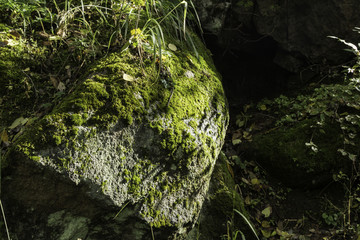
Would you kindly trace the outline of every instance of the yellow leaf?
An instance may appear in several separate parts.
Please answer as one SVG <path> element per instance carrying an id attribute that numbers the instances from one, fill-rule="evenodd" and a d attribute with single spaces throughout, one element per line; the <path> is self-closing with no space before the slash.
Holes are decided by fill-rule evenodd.
<path id="1" fill-rule="evenodd" d="M 6 144 L 9 142 L 8 137 L 7 131 L 5 130 L 3 130 L 0 134 L 0 140 Z"/>
<path id="2" fill-rule="evenodd" d="M 259 179 L 255 178 L 253 178 L 252 180 L 251 178 L 251 183 L 252 185 L 256 185 L 260 184 L 260 183 Z"/>
<path id="3" fill-rule="evenodd" d="M 265 111 L 267 109 L 266 105 L 262 104 L 261 106 L 260 104 L 260 110 Z"/>
<path id="4" fill-rule="evenodd" d="M 265 217 L 266 218 L 270 216 L 272 212 L 272 210 L 271 206 L 270 206 L 266 208 L 261 212 Z"/>
<path id="5" fill-rule="evenodd" d="M 61 36 L 57 36 L 53 35 L 55 36 L 50 36 L 49 39 L 50 41 L 54 41 L 61 40 Z"/>

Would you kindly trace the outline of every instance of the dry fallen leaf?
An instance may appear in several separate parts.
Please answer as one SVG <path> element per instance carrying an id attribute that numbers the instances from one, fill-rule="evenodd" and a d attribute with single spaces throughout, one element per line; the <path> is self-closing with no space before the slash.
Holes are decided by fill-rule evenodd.
<path id="1" fill-rule="evenodd" d="M 125 73 L 123 75 L 123 79 L 127 81 L 134 81 L 134 77 L 132 77 L 132 76 Z"/>
<path id="2" fill-rule="evenodd" d="M 50 76 L 50 80 L 55 88 L 57 89 L 59 82 L 54 76 Z"/>
<path id="3" fill-rule="evenodd" d="M 169 49 L 173 51 L 177 51 L 177 47 L 173 44 L 169 43 L 168 46 Z"/>
<path id="4" fill-rule="evenodd" d="M 194 73 L 188 70 L 188 71 L 185 72 L 185 76 L 188 78 L 194 78 L 195 77 Z"/>
<path id="5" fill-rule="evenodd" d="M 58 86 L 57 87 L 58 90 L 62 92 L 66 89 L 66 87 L 64 83 L 63 82 L 59 82 Z"/>
<path id="6" fill-rule="evenodd" d="M 10 143 L 9 142 L 7 131 L 4 129 L 0 134 L 0 141 L 1 139 L 0 144 L 1 142 L 1 141 L 5 143 L 6 144 Z"/>

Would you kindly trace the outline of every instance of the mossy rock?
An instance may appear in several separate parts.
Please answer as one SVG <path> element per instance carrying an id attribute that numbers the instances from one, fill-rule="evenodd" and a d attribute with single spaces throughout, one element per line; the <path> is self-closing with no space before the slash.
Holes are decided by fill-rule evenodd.
<path id="1" fill-rule="evenodd" d="M 197 239 L 201 240 L 216 239 L 221 239 L 237 231 L 241 231 L 249 240 L 256 239 L 248 224 L 234 209 L 242 213 L 245 218 L 249 219 L 248 214 L 244 207 L 244 201 L 239 193 L 232 174 L 231 174 L 229 169 L 231 168 L 225 154 L 221 152 L 215 166 L 208 193 L 197 224 L 190 233 L 187 238 L 188 240 Z"/>
<path id="2" fill-rule="evenodd" d="M 347 161 L 336 151 L 344 145 L 340 137 L 341 131 L 340 127 L 334 122 L 328 121 L 323 125 L 321 129 L 317 127 L 316 117 L 315 119 L 307 119 L 291 124 L 278 127 L 273 129 L 266 133 L 254 134 L 252 142 L 246 143 L 246 157 L 258 161 L 261 165 L 265 167 L 270 174 L 281 180 L 284 184 L 295 187 L 312 187 L 321 186 L 331 181 L 333 174 L 337 174 L 342 169 L 347 169 Z M 312 146 L 311 142 L 317 144 Z"/>
<path id="3" fill-rule="evenodd" d="M 159 72 L 155 71 L 150 55 L 145 54 L 140 58 L 136 49 L 129 49 L 120 53 L 113 53 L 94 63 L 80 79 L 81 83 L 48 114 L 23 128 L 23 132 L 2 159 L 4 204 L 14 213 L 20 215 L 15 218 L 9 216 L 10 231 L 19 235 L 19 240 L 23 234 L 35 234 L 37 239 L 60 239 L 64 236 L 81 237 L 85 234 L 92 239 L 109 239 L 124 235 L 131 239 L 150 239 L 151 233 L 158 239 L 180 238 L 194 225 L 201 209 L 217 157 L 223 144 L 228 121 L 228 111 L 220 77 L 214 67 L 207 51 L 194 34 L 194 42 L 199 53 L 198 57 L 179 42 L 172 41 L 179 46 L 177 51 L 164 51 L 165 57 Z M 52 216 L 61 216 L 69 220 L 54 224 Z M 34 222 L 39 222 L 43 229 L 31 228 Z M 30 233 L 25 231 L 20 233 L 20 229 L 29 229 Z M 71 199 L 76 199 L 80 204 L 75 204 Z M 75 222 L 77 227 L 70 227 Z"/>

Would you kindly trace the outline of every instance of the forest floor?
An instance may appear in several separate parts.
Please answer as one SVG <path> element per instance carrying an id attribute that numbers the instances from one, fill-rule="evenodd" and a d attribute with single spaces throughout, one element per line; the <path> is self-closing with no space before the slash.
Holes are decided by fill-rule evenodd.
<path id="1" fill-rule="evenodd" d="M 225 144 L 223 150 L 228 160 L 229 171 L 233 176 L 239 192 L 244 200 L 246 210 L 249 212 L 250 219 L 258 233 L 260 239 L 273 239 L 326 240 L 354 239 L 360 240 L 360 236 L 355 233 L 359 231 L 358 216 L 351 214 L 352 210 L 347 207 L 351 199 L 347 196 L 343 184 L 334 181 L 326 185 L 319 188 L 292 188 L 279 181 L 257 162 L 245 160 L 239 143 L 234 145 L 233 139 L 238 129 L 236 122 L 236 110 L 229 110 L 234 115 L 231 119 Z M 356 204 L 352 207 L 358 207 Z"/>

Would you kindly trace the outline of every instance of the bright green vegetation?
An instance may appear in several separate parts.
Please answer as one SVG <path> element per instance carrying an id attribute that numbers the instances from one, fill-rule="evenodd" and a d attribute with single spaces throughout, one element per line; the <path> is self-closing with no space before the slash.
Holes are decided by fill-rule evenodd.
<path id="1" fill-rule="evenodd" d="M 354 79 L 350 79 L 344 84 L 336 84 L 322 85 L 321 87 L 314 89 L 314 92 L 308 95 L 300 95 L 295 98 L 281 96 L 270 103 L 269 99 L 264 101 L 258 106 L 266 106 L 264 112 L 271 112 L 277 114 L 278 118 L 275 129 L 270 131 L 266 134 L 255 136 L 254 138 L 259 150 L 259 154 L 266 158 L 271 158 L 270 162 L 277 162 L 280 172 L 287 165 L 289 170 L 299 168 L 309 173 L 314 172 L 314 174 L 328 172 L 330 178 L 341 169 L 348 172 L 351 162 L 356 160 L 358 154 L 357 150 L 360 143 L 357 137 L 356 137 L 360 130 L 359 111 L 360 107 L 359 103 L 360 97 L 357 88 L 354 84 Z"/>

